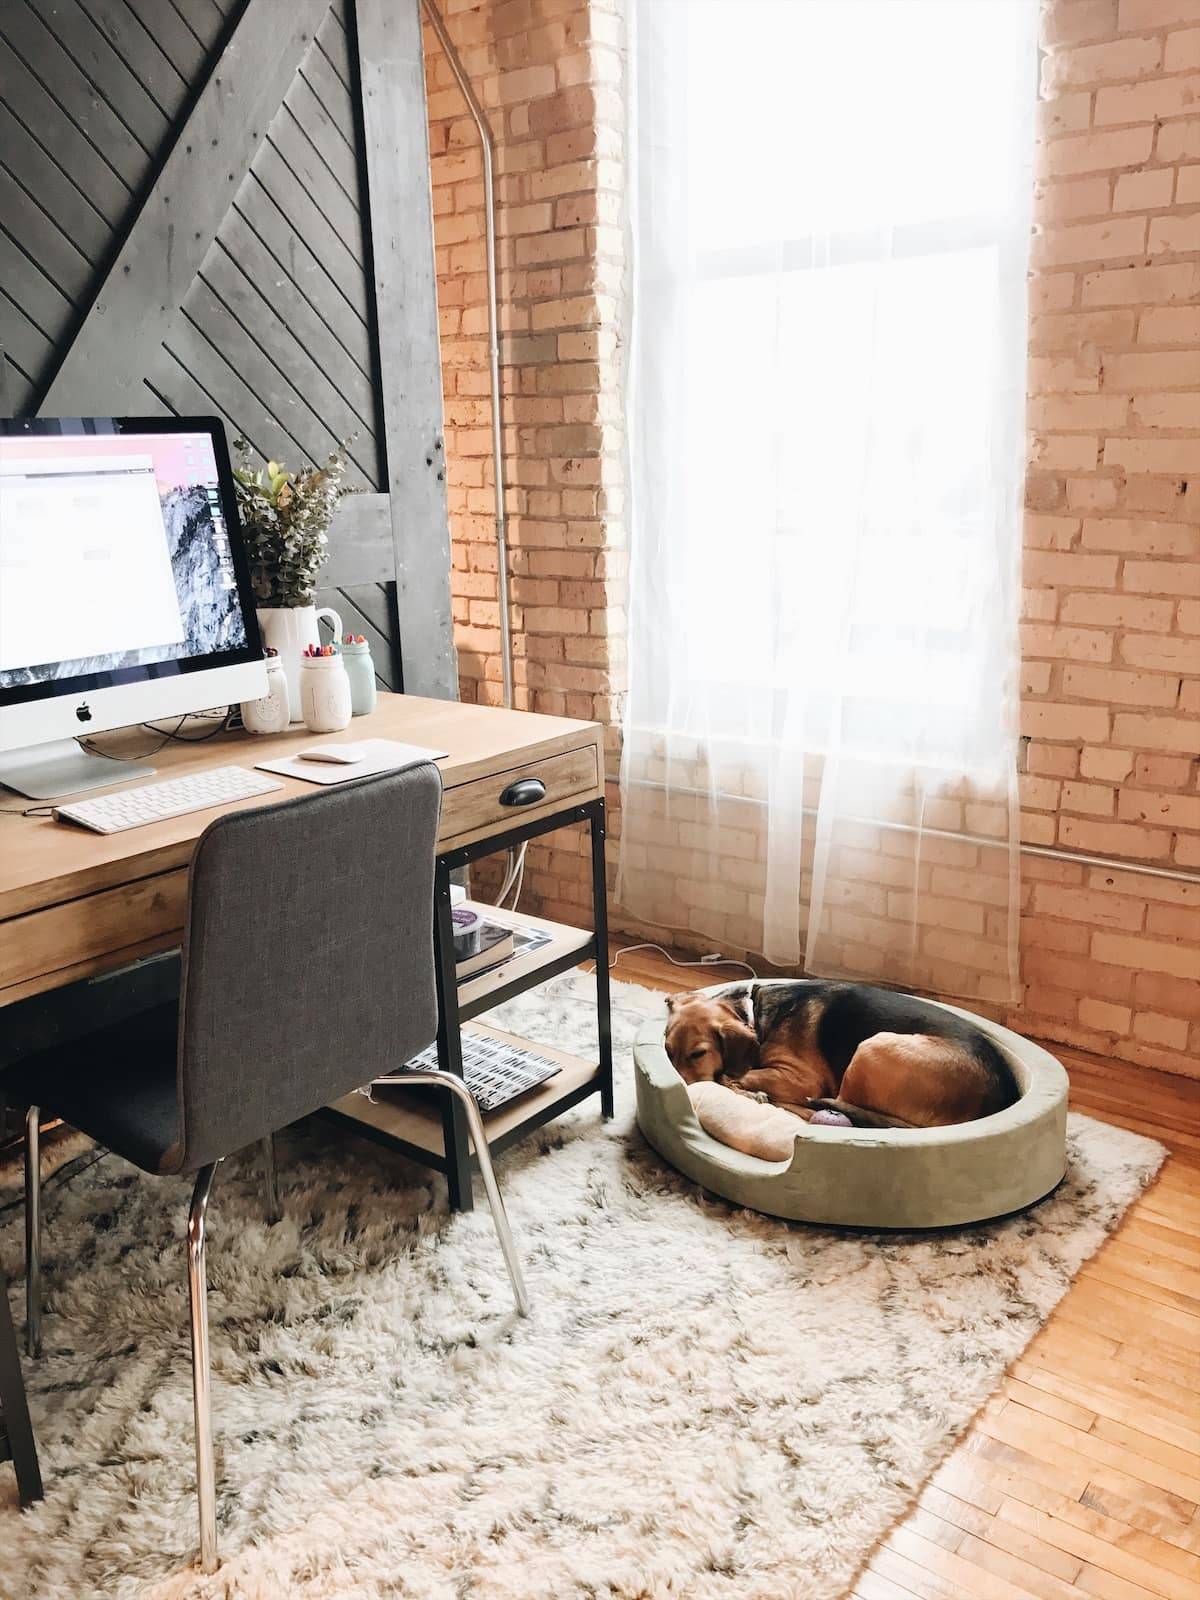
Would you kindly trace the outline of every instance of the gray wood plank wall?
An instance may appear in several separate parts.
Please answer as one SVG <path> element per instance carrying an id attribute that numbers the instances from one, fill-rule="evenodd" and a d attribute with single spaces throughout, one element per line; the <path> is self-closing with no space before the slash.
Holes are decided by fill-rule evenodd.
<path id="1" fill-rule="evenodd" d="M 397 474 L 389 471 L 383 407 L 371 243 L 366 235 L 368 154 L 362 149 L 357 61 L 347 0 L 286 0 L 296 57 L 275 62 L 282 98 L 267 98 L 262 124 L 240 132 L 244 158 L 190 142 L 210 130 L 224 72 L 247 77 L 246 40 L 265 51 L 271 11 L 249 13 L 261 0 L 3 0 L 0 4 L 0 348 L 6 361 L 0 404 L 17 415 L 105 409 L 160 415 L 215 414 L 266 458 L 320 461 L 342 440 L 351 440 L 348 480 L 363 496 L 335 529 L 335 582 L 321 596 L 373 642 L 382 680 L 399 685 L 394 649 L 396 558 L 381 572 L 378 548 Z M 425 384 L 419 401 L 429 413 L 406 424 L 428 441 L 441 436 L 440 403 Z M 431 281 L 423 303 L 410 306 L 417 347 L 427 323 L 436 365 L 436 309 Z M 440 528 L 434 503 L 428 536 L 430 560 L 445 559 L 444 490 Z M 110 348 L 121 404 L 97 405 Z M 144 259 L 154 315 L 140 318 L 135 294 Z M 194 238 L 177 233 L 193 219 L 207 171 L 209 224 L 196 219 Z M 428 215 L 414 217 L 421 261 L 432 258 Z M 428 624 L 421 623 L 421 649 L 429 651 Z M 400 0 L 416 14 L 420 0 Z"/>

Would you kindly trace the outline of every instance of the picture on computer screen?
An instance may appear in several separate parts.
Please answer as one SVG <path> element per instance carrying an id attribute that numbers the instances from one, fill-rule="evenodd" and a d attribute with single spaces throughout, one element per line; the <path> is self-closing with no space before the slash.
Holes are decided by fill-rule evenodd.
<path id="1" fill-rule="evenodd" d="M 234 651 L 247 641 L 211 438 L 203 432 L 0 438 L 0 689 Z"/>

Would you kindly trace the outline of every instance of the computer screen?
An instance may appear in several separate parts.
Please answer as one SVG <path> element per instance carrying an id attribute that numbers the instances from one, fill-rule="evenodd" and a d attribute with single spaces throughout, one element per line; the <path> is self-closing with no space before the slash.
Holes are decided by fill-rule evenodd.
<path id="1" fill-rule="evenodd" d="M 94 421 L 90 432 L 0 432 L 0 702 L 124 683 L 242 660 L 258 650 L 257 629 L 247 625 L 249 591 L 227 522 L 228 463 L 218 464 L 217 449 L 224 445 L 211 426 L 147 424 Z"/>

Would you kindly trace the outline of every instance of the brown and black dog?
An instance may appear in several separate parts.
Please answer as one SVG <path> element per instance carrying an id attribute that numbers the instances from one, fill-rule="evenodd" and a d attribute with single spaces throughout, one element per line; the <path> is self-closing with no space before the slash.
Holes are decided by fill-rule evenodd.
<path id="1" fill-rule="evenodd" d="M 939 1127 L 969 1121 L 997 1112 L 1015 1101 L 1019 1091 L 1008 1063 L 982 1031 L 949 1011 L 916 998 L 867 985 L 813 980 L 740 986 L 720 997 L 694 991 L 669 998 L 665 1044 L 669 1058 L 686 1083 L 712 1079 L 749 1094 L 759 1095 L 807 1120 L 818 1109 L 838 1110 L 859 1127 Z"/>

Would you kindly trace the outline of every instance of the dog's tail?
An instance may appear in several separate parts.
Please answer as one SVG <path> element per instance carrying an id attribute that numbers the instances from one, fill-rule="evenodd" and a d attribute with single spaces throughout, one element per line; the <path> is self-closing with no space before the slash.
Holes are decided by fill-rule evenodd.
<path id="1" fill-rule="evenodd" d="M 836 1098 L 819 1098 L 806 1100 L 805 1104 L 813 1110 L 823 1109 L 838 1112 L 846 1116 L 854 1127 L 879 1129 L 886 1128 L 914 1128 L 919 1125 L 899 1118 L 875 1112 Z"/>

